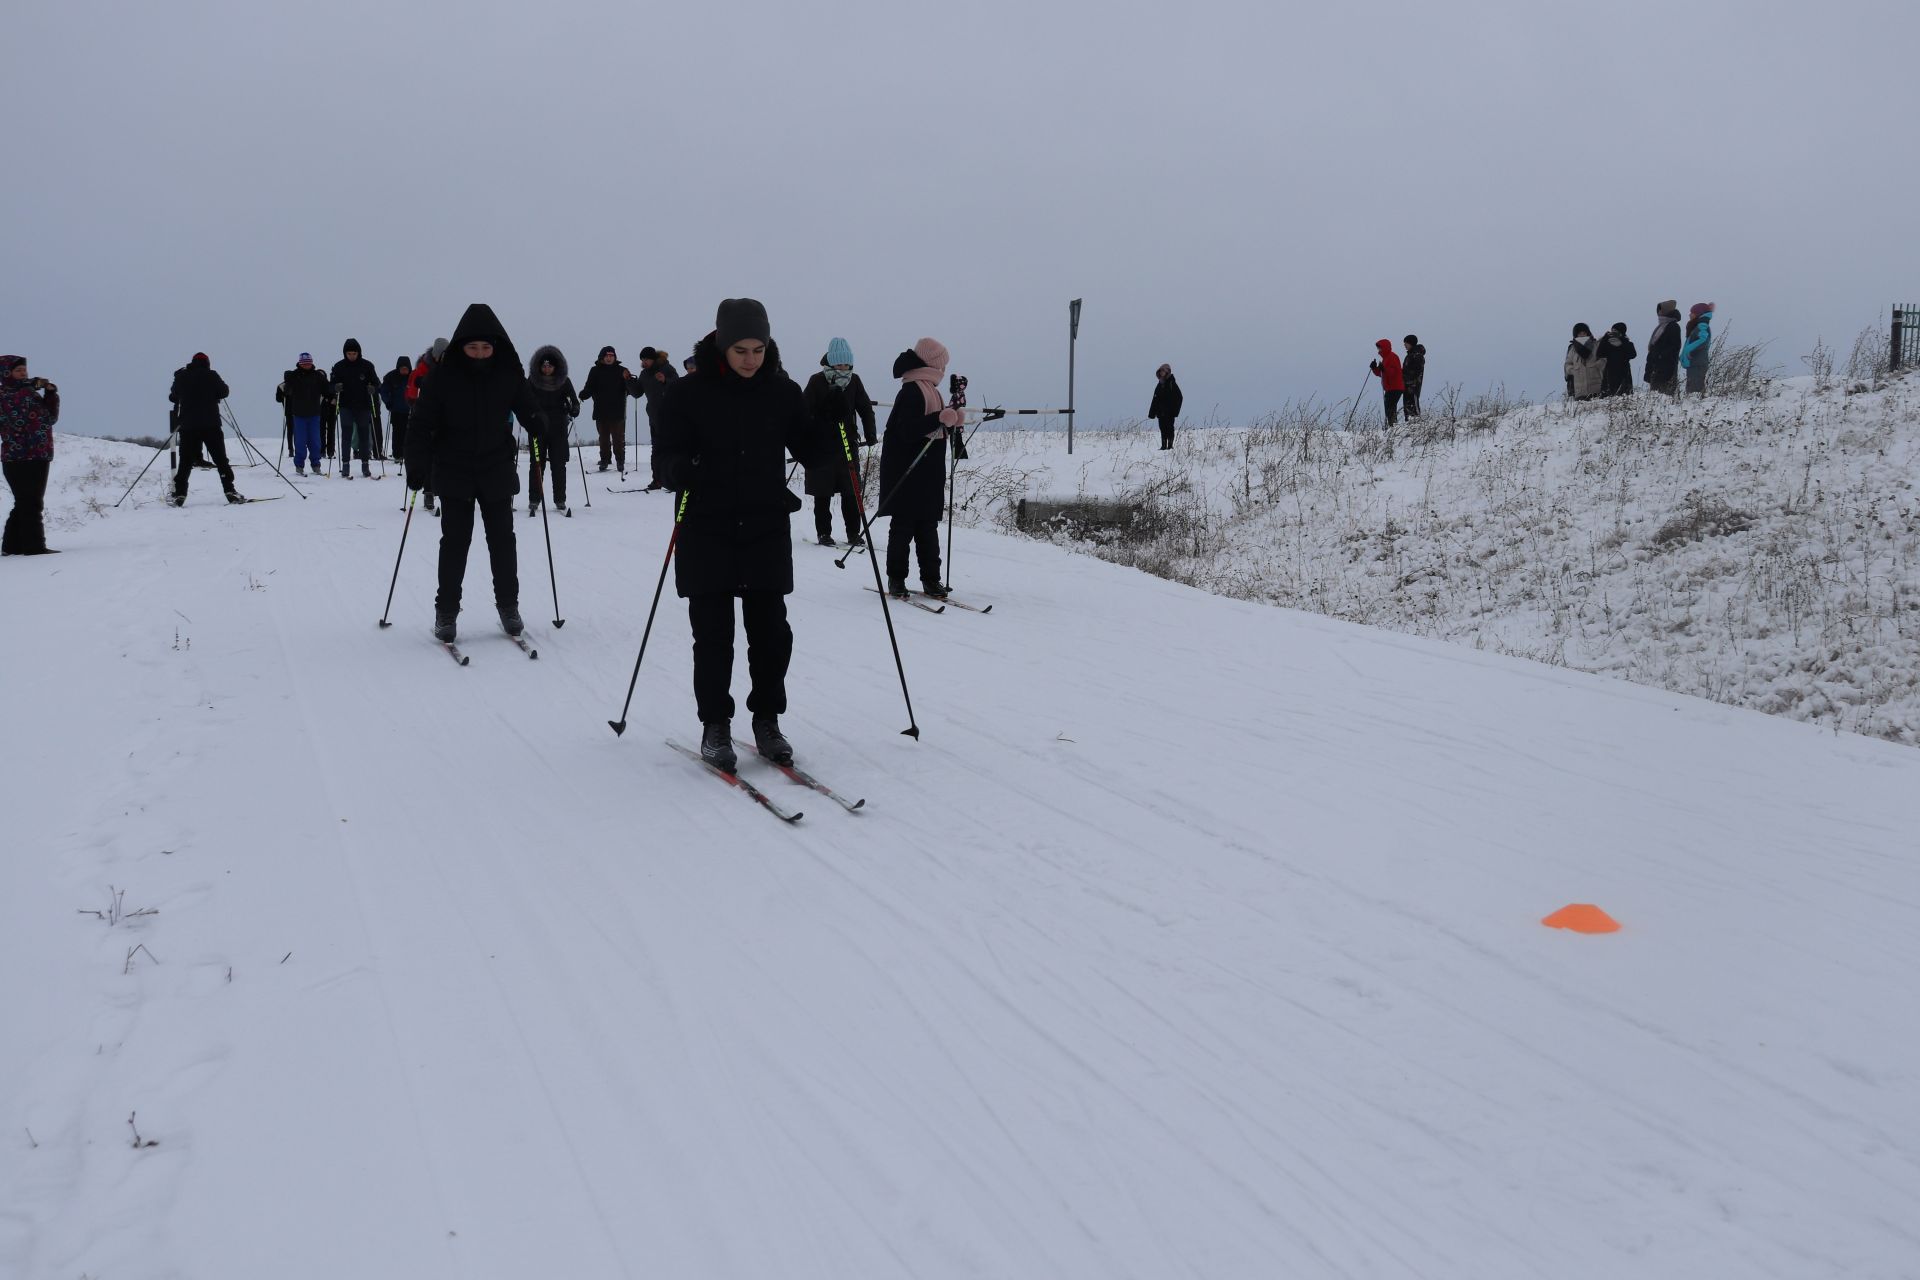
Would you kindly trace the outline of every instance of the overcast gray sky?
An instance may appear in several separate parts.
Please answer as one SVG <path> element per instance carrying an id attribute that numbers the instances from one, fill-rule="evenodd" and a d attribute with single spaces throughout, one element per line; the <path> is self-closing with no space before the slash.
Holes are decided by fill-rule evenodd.
<path id="1" fill-rule="evenodd" d="M 1078 359 L 1083 426 L 1144 413 L 1158 362 L 1176 366 L 1192 416 L 1244 420 L 1295 398 L 1352 396 L 1376 338 L 1418 332 L 1431 349 L 1428 380 L 1552 394 L 1570 324 L 1626 322 L 1643 342 L 1658 299 L 1714 300 L 1734 337 L 1773 340 L 1771 355 L 1795 374 L 1817 334 L 1841 348 L 1898 297 L 1919 295 L 1920 186 L 1911 152 L 1920 8 L 1913 0 L 1375 3 L 871 3 L 367 2 L 10 0 L 1 96 L 11 161 L 0 218 L 9 255 L 0 344 L 62 384 L 69 430 L 161 435 L 170 372 L 196 350 L 209 351 L 249 432 L 274 437 L 273 384 L 301 349 L 330 364 L 350 335 L 384 368 L 449 332 L 467 301 L 491 302 L 522 352 L 555 341 L 579 368 L 607 341 L 630 363 L 645 343 L 685 355 L 724 295 L 764 299 L 790 366 L 803 375 L 838 333 L 879 395 L 895 353 L 924 334 L 947 341 L 979 404 L 1056 405 L 1066 396 L 1067 299 L 1087 299 Z"/>

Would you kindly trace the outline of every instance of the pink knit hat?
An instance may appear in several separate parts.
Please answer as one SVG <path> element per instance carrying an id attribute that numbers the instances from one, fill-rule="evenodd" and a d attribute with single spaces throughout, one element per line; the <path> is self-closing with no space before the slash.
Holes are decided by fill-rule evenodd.
<path id="1" fill-rule="evenodd" d="M 919 340 L 912 349 L 917 356 L 929 367 L 943 371 L 950 361 L 950 354 L 947 348 L 937 340 L 927 337 Z"/>

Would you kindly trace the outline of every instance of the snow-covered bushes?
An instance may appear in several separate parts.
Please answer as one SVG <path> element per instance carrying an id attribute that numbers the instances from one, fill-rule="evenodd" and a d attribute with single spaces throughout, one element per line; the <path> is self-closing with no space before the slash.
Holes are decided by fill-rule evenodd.
<path id="1" fill-rule="evenodd" d="M 1017 476 L 1030 494 L 1121 496 L 1159 509 L 1152 537 L 1087 542 L 1059 532 L 1053 540 L 1204 589 L 1489 648 L 1903 742 L 1920 745 L 1920 497 L 1912 487 L 1920 449 L 1920 380 L 1904 379 L 1871 391 L 1872 355 L 1857 342 L 1843 381 L 1747 379 L 1750 395 L 1676 401 L 1649 395 L 1585 405 L 1470 405 L 1441 394 L 1418 425 L 1342 432 L 1341 411 L 1294 405 L 1248 427 L 1183 432 L 1174 451 L 1160 452 L 1155 431 L 1081 432 L 1070 460 L 1057 433 L 1021 431 L 977 435 L 973 462 L 1004 494 Z"/>

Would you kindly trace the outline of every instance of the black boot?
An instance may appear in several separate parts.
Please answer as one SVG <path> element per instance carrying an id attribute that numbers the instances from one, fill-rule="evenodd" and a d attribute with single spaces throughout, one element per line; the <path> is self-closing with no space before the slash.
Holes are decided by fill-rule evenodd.
<path id="1" fill-rule="evenodd" d="M 737 757 L 731 739 L 730 723 L 723 721 L 704 723 L 700 748 L 702 760 L 725 773 L 734 774 L 737 769 Z"/>
<path id="2" fill-rule="evenodd" d="M 756 716 L 751 723 L 756 747 L 760 755 L 778 765 L 789 766 L 793 763 L 793 749 L 781 731 L 776 716 Z"/>
<path id="3" fill-rule="evenodd" d="M 911 594 L 903 578 L 889 578 L 887 590 L 889 595 L 897 599 L 906 600 L 911 598 Z"/>
<path id="4" fill-rule="evenodd" d="M 225 495 L 228 502 L 232 504 L 243 504 L 249 501 L 233 489 L 229 488 L 225 490 Z"/>
<path id="5" fill-rule="evenodd" d="M 443 643 L 453 643 L 457 635 L 456 619 L 457 611 L 436 610 L 432 633 L 436 639 Z"/>
<path id="6" fill-rule="evenodd" d="M 936 581 L 922 580 L 922 593 L 935 599 L 944 600 L 950 595 L 950 588 Z"/>
<path id="7" fill-rule="evenodd" d="M 498 605 L 498 611 L 499 617 L 504 630 L 511 636 L 520 636 L 524 629 L 524 624 L 519 611 L 516 605 Z"/>

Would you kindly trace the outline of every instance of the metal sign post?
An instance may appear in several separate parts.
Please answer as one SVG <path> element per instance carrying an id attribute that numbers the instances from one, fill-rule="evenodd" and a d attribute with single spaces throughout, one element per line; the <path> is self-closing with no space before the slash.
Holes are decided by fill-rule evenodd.
<path id="1" fill-rule="evenodd" d="M 1083 299 L 1073 299 L 1070 304 L 1070 338 L 1069 389 L 1067 415 L 1069 419 L 1068 450 L 1070 456 L 1073 451 L 1075 419 L 1074 415 L 1075 395 L 1075 359 L 1082 304 Z"/>

